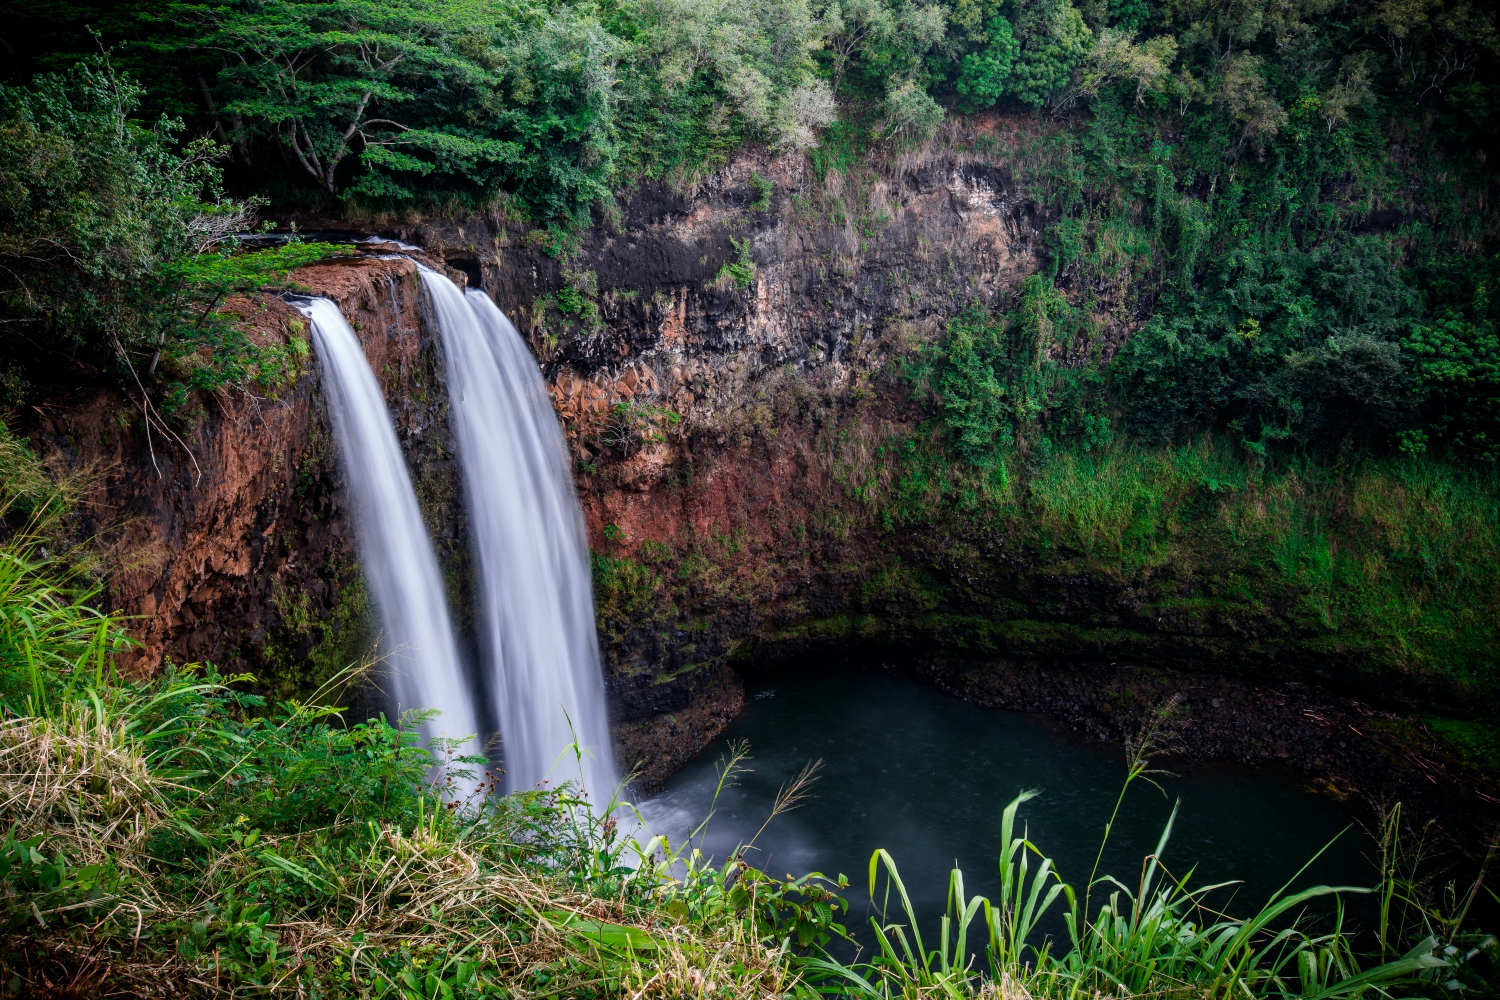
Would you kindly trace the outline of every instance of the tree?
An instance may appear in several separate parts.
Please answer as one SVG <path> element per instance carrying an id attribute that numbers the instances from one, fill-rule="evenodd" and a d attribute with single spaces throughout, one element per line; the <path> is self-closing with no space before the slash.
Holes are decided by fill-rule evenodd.
<path id="1" fill-rule="evenodd" d="M 223 198 L 215 163 L 227 150 L 204 138 L 176 148 L 181 122 L 163 118 L 148 130 L 130 120 L 142 88 L 114 71 L 107 57 L 93 57 L 64 74 L 39 75 L 29 87 L 0 86 L 0 341 L 18 364 L 4 374 L 10 404 L 26 392 L 26 369 L 54 378 L 62 365 L 95 370 L 135 394 L 147 424 L 165 430 L 152 395 L 181 406 L 192 390 L 255 385 L 269 391 L 282 381 L 295 359 L 284 347 L 253 344 L 235 322 L 217 312 L 227 295 L 283 282 L 291 269 L 331 252 L 325 245 L 296 244 L 244 254 L 232 234 L 249 226 L 257 203 Z"/>
<path id="2" fill-rule="evenodd" d="M 1014 4 L 1015 20 L 996 13 L 985 21 L 979 45 L 962 57 L 954 86 L 968 110 L 990 106 L 1003 96 L 1013 97 L 1035 108 L 1050 106 L 1054 112 L 1074 103 L 1079 97 L 1094 95 L 1104 84 L 1122 76 L 1142 79 L 1154 87 L 1175 53 L 1175 46 L 1164 50 L 1154 41 L 1146 46 L 1132 46 L 1127 35 L 1105 32 L 1109 43 L 1093 71 L 1082 72 L 1096 50 L 1092 33 L 1072 3 L 1037 1 Z"/>
<path id="3" fill-rule="evenodd" d="M 943 40 L 947 30 L 947 11 L 938 4 L 924 4 L 903 0 L 899 7 L 892 5 L 890 13 L 895 29 L 887 34 L 868 36 L 860 52 L 859 71 L 867 86 L 876 87 L 890 95 L 908 78 L 923 86 L 930 76 L 925 59 Z"/>
<path id="4" fill-rule="evenodd" d="M 464 76 L 479 71 L 469 61 L 450 55 L 440 43 L 443 37 L 467 26 L 466 5 L 416 0 L 266 0 L 257 3 L 220 6 L 181 3 L 170 9 L 172 19 L 198 26 L 202 33 L 195 44 L 223 55 L 227 67 L 219 74 L 216 89 L 227 98 L 218 110 L 280 140 L 306 175 L 330 195 L 342 189 L 340 169 L 349 158 L 369 150 L 433 144 L 432 137 L 392 117 L 414 97 L 413 91 L 446 75 Z"/>
<path id="5" fill-rule="evenodd" d="M 210 142 L 192 142 L 180 154 L 173 149 L 181 124 L 164 118 L 147 130 L 129 120 L 142 91 L 133 81 L 117 75 L 106 58 L 97 57 L 78 63 L 69 73 L 38 76 L 30 87 L 0 86 L 0 302 L 3 306 L 6 339 L 42 354 L 75 354 L 81 347 L 95 366 L 117 353 L 113 342 L 126 342 L 139 325 L 129 315 L 147 306 L 137 298 L 141 282 L 165 262 L 206 247 L 246 221 L 247 206 L 219 198 L 213 161 L 221 151 Z"/>
<path id="6" fill-rule="evenodd" d="M 831 88 L 837 93 L 852 60 L 863 51 L 868 43 L 887 39 L 896 32 L 897 24 L 894 12 L 880 0 L 836 0 L 828 9 L 824 17 L 827 33 L 825 48 L 829 53 L 832 73 Z"/>
<path id="7" fill-rule="evenodd" d="M 882 138 L 894 141 L 898 146 L 911 147 L 918 146 L 931 138 L 944 118 L 943 108 L 924 89 L 911 79 L 892 81 L 885 102 L 885 113 L 881 124 Z"/>
<path id="8" fill-rule="evenodd" d="M 1093 36 L 1078 10 L 1065 0 L 1045 17 L 1033 18 L 1033 25 L 1021 33 L 1023 37 L 1021 48 L 1012 68 L 1007 92 L 1034 108 L 1040 109 L 1068 86 L 1075 70 L 1083 64 L 1093 43 Z"/>
<path id="9" fill-rule="evenodd" d="M 638 101 L 694 94 L 718 130 L 754 134 L 784 149 L 807 146 L 815 130 L 832 121 L 833 104 L 823 93 L 827 86 L 815 77 L 812 53 L 821 46 L 833 20 L 816 18 L 806 0 L 643 0 L 638 7 L 639 30 L 632 55 L 647 64 L 630 75 Z"/>
<path id="10" fill-rule="evenodd" d="M 1163 90 L 1169 78 L 1170 68 L 1177 52 L 1176 40 L 1169 36 L 1158 36 L 1138 44 L 1130 32 L 1107 28 L 1102 31 L 1088 52 L 1083 64 L 1076 70 L 1070 85 L 1054 97 L 1051 102 L 1054 112 L 1066 109 L 1079 100 L 1095 98 L 1106 86 L 1122 81 L 1134 82 L 1136 86 L 1135 100 L 1137 104 L 1144 103 L 1145 93 Z"/>
<path id="11" fill-rule="evenodd" d="M 991 106 L 1006 93 L 1011 81 L 1012 70 L 1020 47 L 1013 33 L 1010 21 L 996 14 L 985 25 L 985 41 L 982 47 L 963 56 L 956 88 L 971 108 Z"/>

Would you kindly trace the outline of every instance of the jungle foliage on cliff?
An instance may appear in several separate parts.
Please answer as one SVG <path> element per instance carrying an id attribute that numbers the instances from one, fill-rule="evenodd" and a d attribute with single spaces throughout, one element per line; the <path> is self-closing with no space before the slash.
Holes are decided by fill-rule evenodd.
<path id="1" fill-rule="evenodd" d="M 9 299 L 65 316 L 110 304 L 90 280 L 51 290 L 16 270 L 64 245 L 29 230 L 81 223 L 54 205 L 85 152 L 108 192 L 64 270 L 120 281 L 144 274 L 171 285 L 174 269 L 143 267 L 147 255 L 179 260 L 269 196 L 278 207 L 341 206 L 349 213 L 483 209 L 565 229 L 611 214 L 618 188 L 652 175 L 689 183 L 747 142 L 810 152 L 820 171 L 928 143 L 944 118 L 996 109 L 1018 127 L 981 138 L 973 151 L 1005 167 L 1045 210 L 1047 263 L 989 325 L 976 313 L 957 318 L 940 386 L 961 458 L 981 461 L 997 447 L 1049 448 L 1070 439 L 1093 447 L 1119 432 L 1168 442 L 1207 428 L 1225 428 L 1255 451 L 1358 446 L 1495 461 L 1500 452 L 1493 156 L 1500 119 L 1495 12 L 1470 0 L 953 0 L 764 0 L 751 4 L 685 0 L 497 4 L 491 0 L 339 0 L 101 5 L 30 0 L 12 25 L 7 147 L 8 239 L 23 238 Z M 112 315 L 114 327 L 162 339 L 158 317 Z M 108 44 L 121 77 L 74 66 Z M 79 129 L 111 138 L 94 149 L 60 152 Z M 158 124 L 124 126 L 137 102 Z M 26 85 L 36 69 L 72 74 Z M 241 202 L 220 194 L 221 169 Z"/>
<path id="2" fill-rule="evenodd" d="M 1429 690 L 1476 691 L 1492 683 L 1497 569 L 1493 469 L 1500 456 L 1500 268 L 1493 166 L 1500 124 L 1495 11 L 1472 0 L 757 0 L 645 0 L 501 4 L 485 0 L 238 0 L 230 3 L 108 4 L 30 0 L 0 35 L 19 57 L 5 67 L 6 312 L 0 334 L 25 348 L 5 371 L 10 401 L 22 401 L 36 372 L 85 362 L 163 403 L 229 384 L 264 393 L 296 365 L 306 345 L 245 343 L 211 319 L 224 289 L 273 284 L 306 252 L 294 245 L 259 263 L 220 237 L 255 211 L 342 211 L 350 221 L 483 211 L 567 256 L 581 227 L 615 217 L 619 190 L 651 176 L 689 187 L 747 143 L 808 155 L 814 173 L 879 171 L 928 143 L 956 144 L 1041 209 L 1042 266 L 1017 288 L 949 316 L 940 338 L 907 352 L 898 385 L 929 421 L 889 447 L 877 523 L 896 528 L 970 516 L 1032 547 L 1121 579 L 1210 581 L 1220 602 L 1183 615 L 1185 628 L 1253 632 L 1272 619 L 1304 666 L 1325 655 L 1457 684 Z M 726 295 L 754 280 L 745 242 L 719 272 Z M 591 314 L 596 287 L 561 291 L 569 313 Z M 239 284 L 201 277 L 214 267 L 254 271 Z M 1074 495 L 1092 479 L 1119 487 L 1111 498 Z M 986 604 L 975 620 L 1009 621 L 1016 609 Z M 776 201 L 758 188 L 761 220 Z"/>
<path id="3" fill-rule="evenodd" d="M 279 247 L 245 253 L 234 233 L 248 228 L 262 199 L 237 200 L 224 195 L 217 161 L 222 152 L 210 138 L 184 140 L 182 122 L 163 116 L 148 127 L 134 118 L 145 90 L 97 55 L 26 86 L 0 86 L 0 352 L 0 403 L 11 407 L 35 396 L 31 384 L 55 385 L 101 380 L 133 389 L 144 419 L 164 427 L 160 413 L 182 408 L 192 392 L 230 387 L 269 396 L 298 373 L 308 354 L 306 342 L 295 338 L 280 344 L 254 339 L 219 310 L 229 296 L 285 285 L 290 270 L 337 251 L 326 245 L 294 241 Z"/>

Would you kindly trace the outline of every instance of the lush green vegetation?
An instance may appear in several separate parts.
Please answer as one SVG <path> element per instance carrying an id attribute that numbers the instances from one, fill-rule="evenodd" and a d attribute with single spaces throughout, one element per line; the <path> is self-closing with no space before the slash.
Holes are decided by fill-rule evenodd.
<path id="1" fill-rule="evenodd" d="M 5 789 L 0 860 L 0 910 L 7 934 L 0 961 L 11 995 L 41 996 L 93 978 L 116 989 L 195 981 L 212 995 L 306 989 L 321 997 L 499 997 L 525 993 L 626 996 L 653 980 L 681 992 L 706 971 L 738 989 L 778 994 L 790 976 L 777 951 L 763 947 L 744 887 L 754 885 L 761 901 L 788 900 L 787 913 L 821 895 L 758 877 L 734 886 L 708 878 L 665 896 L 659 870 L 622 864 L 630 840 L 571 788 L 500 798 L 472 785 L 477 761 L 453 757 L 443 746 L 417 747 L 411 719 L 350 724 L 318 701 L 274 704 L 239 691 L 247 678 L 221 677 L 208 667 L 172 668 L 148 682 L 127 682 L 114 674 L 113 654 L 128 646 L 123 619 L 94 611 L 89 577 L 77 574 L 77 554 L 44 545 L 52 520 L 66 516 L 67 503 L 22 444 L 0 429 L 9 487 L 3 501 L 10 531 L 0 547 L 0 741 Z"/>
<path id="2" fill-rule="evenodd" d="M 1365 449 L 1493 463 L 1500 451 L 1493 157 L 1498 124 L 1495 13 L 1469 0 L 1079 0 L 765 0 L 750 5 L 680 0 L 500 4 L 489 0 L 101 4 L 36 1 L 22 6 L 7 106 L 7 239 L 15 244 L 6 303 L 23 325 L 48 315 L 46 340 L 107 327 L 124 338 L 110 359 L 154 373 L 166 343 L 214 358 L 230 384 L 268 378 L 246 346 L 206 332 L 182 298 L 214 299 L 193 267 L 161 267 L 218 241 L 268 195 L 277 205 L 340 209 L 359 219 L 388 211 L 487 210 L 564 230 L 612 214 L 616 190 L 646 176 L 690 183 L 745 143 L 812 152 L 820 172 L 928 142 L 945 117 L 1000 109 L 1014 124 L 982 137 L 974 151 L 1006 165 L 1045 211 L 1048 264 L 992 316 L 973 311 L 955 319 L 937 382 L 961 459 L 985 464 L 999 451 L 1099 446 L 1118 435 L 1178 442 L 1205 430 L 1224 431 L 1254 454 Z M 119 66 L 152 83 L 143 108 L 164 116 L 151 129 L 127 124 L 142 91 L 101 62 L 77 63 L 105 43 Z M 755 266 L 744 252 L 719 273 L 725 287 L 745 285 Z M 304 258 L 250 264 L 242 283 Z M 82 175 L 103 179 L 99 193 L 77 198 Z M 221 166 L 242 200 L 220 194 Z M 65 74 L 26 86 L 36 69 Z"/>
<path id="3" fill-rule="evenodd" d="M 550 247 L 575 246 L 577 228 L 613 216 L 619 189 L 649 176 L 689 186 L 748 142 L 809 154 L 820 177 L 937 142 L 945 118 L 981 116 L 969 153 L 1006 166 L 1042 211 L 1046 262 L 1010 299 L 972 306 L 905 359 L 902 385 L 933 418 L 850 479 L 850 491 L 890 530 L 969 519 L 1090 572 L 1125 578 L 1166 569 L 1205 583 L 1194 603 L 1156 594 L 1176 614 L 1274 615 L 1314 653 L 1456 693 L 1494 691 L 1500 378 L 1493 168 L 1498 121 L 1495 13 L 1469 0 L 900 0 L 624 0 L 503 4 L 486 0 L 239 0 L 224 4 L 36 2 L 0 27 L 10 58 L 0 99 L 0 390 L 12 405 L 59 381 L 106 378 L 137 395 L 147 425 L 207 389 L 276 390 L 306 358 L 306 343 L 260 341 L 219 311 L 228 295 L 284 284 L 292 268 L 334 251 L 308 243 L 249 253 L 233 237 L 269 205 L 369 220 L 395 213 L 482 211 L 551 230 Z M 414 744 L 408 720 L 347 725 L 319 701 L 267 705 L 204 666 L 133 684 L 111 674 L 121 623 L 94 610 L 90 569 L 42 542 L 65 504 L 18 443 L 3 439 L 0 472 L 13 529 L 0 574 L 0 750 L 16 761 L 0 868 L 17 976 L 49 975 L 43 947 L 122 975 L 183 974 L 220 988 L 294 984 L 321 996 L 844 992 L 874 995 L 1248 994 L 1258 996 L 1434 995 L 1476 975 L 1461 921 L 1472 892 L 1442 909 L 1403 876 L 1391 838 L 1380 892 L 1390 919 L 1373 939 L 1274 923 L 1318 895 L 1277 899 L 1248 921 L 1207 912 L 1201 891 L 1148 873 L 1097 910 L 1099 879 L 1065 885 L 1006 816 L 1000 900 L 966 899 L 958 875 L 937 948 L 918 936 L 890 857 L 872 858 L 870 893 L 884 871 L 895 907 L 867 933 L 868 962 L 844 967 L 818 950 L 838 933 L 838 904 L 817 879 L 778 882 L 741 864 L 628 865 L 629 840 L 573 790 L 457 802 L 466 762 Z M 606 595 L 628 610 L 667 607 L 656 562 L 604 555 L 595 562 Z M 630 410 L 610 424 L 621 454 L 661 429 L 652 414 Z M 1442 717 L 1434 724 L 1480 756 L 1494 753 L 1490 728 Z M 754 283 L 748 241 L 716 276 L 726 293 Z M 1049 906 L 1068 914 L 1069 939 L 1045 945 L 1032 931 Z M 867 581 L 939 601 L 914 574 L 891 569 Z M 593 303 L 572 283 L 556 296 L 560 311 L 598 319 Z M 1014 607 L 940 628 L 1012 628 Z"/>
<path id="4" fill-rule="evenodd" d="M 1016 825 L 1026 792 L 1002 812 L 999 899 L 966 897 L 961 872 L 952 873 L 949 912 L 938 929 L 919 928 L 890 853 L 872 856 L 868 889 L 880 912 L 858 936 L 869 958 L 845 965 L 826 949 L 845 937 L 846 880 L 771 878 L 735 856 L 712 864 L 691 847 L 653 838 L 571 787 L 501 796 L 469 783 L 480 762 L 416 744 L 410 720 L 351 723 L 319 700 L 268 705 L 204 665 L 170 669 L 146 682 L 116 677 L 111 655 L 128 644 L 122 621 L 91 609 L 87 579 L 71 573 L 71 554 L 49 554 L 38 544 L 48 519 L 67 512 L 55 488 L 35 503 L 34 485 L 47 481 L 27 452 L 5 434 L 3 453 L 26 488 L 6 495 L 13 531 L 0 547 L 0 779 L 5 837 L 0 843 L 0 916 L 7 930 L 0 961 L 12 994 L 43 996 L 95 983 L 119 989 L 171 983 L 204 995 L 296 992 L 316 997 L 779 996 L 1067 996 L 1102 990 L 1114 995 L 1298 997 L 1423 996 L 1482 988 L 1493 939 L 1462 929 L 1479 886 L 1437 889 L 1413 880 L 1396 813 L 1386 824 L 1382 876 L 1374 889 L 1320 887 L 1273 898 L 1249 920 L 1214 913 L 1210 887 L 1190 888 L 1148 860 L 1134 888 L 1094 871 L 1085 883 L 1066 883 Z M 1341 909 L 1318 926 L 1298 913 L 1324 899 L 1375 894 L 1378 919 L 1360 936 L 1345 928 Z M 1134 781 L 1150 776 L 1151 732 L 1132 751 L 1115 815 Z M 807 795 L 815 767 L 784 788 L 769 822 Z M 1044 939 L 1037 926 L 1055 908 L 1066 916 L 1066 939 Z M 740 757 L 725 762 L 720 783 L 733 780 Z"/>
<path id="5" fill-rule="evenodd" d="M 232 234 L 249 226 L 262 199 L 236 200 L 223 196 L 216 160 L 223 152 L 208 138 L 181 143 L 183 124 L 163 117 L 148 129 L 132 118 L 144 91 L 100 56 L 24 87 L 0 87 L 0 317 L 0 339 L 7 355 L 0 392 L 9 406 L 34 396 L 32 382 L 80 381 L 101 376 L 134 390 L 145 421 L 160 423 L 162 414 L 183 408 L 192 392 L 230 387 L 268 395 L 297 375 L 308 355 L 307 343 L 295 337 L 282 344 L 254 338 L 221 308 L 229 296 L 284 285 L 291 270 L 337 251 L 326 244 L 295 243 L 246 253 Z"/>
<path id="6" fill-rule="evenodd" d="M 1446 714 L 1485 713 L 1496 682 L 1492 652 L 1500 607 L 1494 603 L 1500 568 L 1496 474 L 1485 467 L 1400 456 L 1323 461 L 1307 457 L 1261 458 L 1221 436 L 1157 448 L 1120 440 L 1091 450 L 1065 445 L 1040 464 L 1013 457 L 979 469 L 953 463 L 936 428 L 891 442 L 873 464 L 853 475 L 848 488 L 888 530 L 968 523 L 976 536 L 998 531 L 1049 574 L 1080 575 L 1131 587 L 1142 604 L 1134 621 L 1108 617 L 1120 640 L 1112 652 L 1088 641 L 1071 654 L 1134 658 L 1146 654 L 1157 620 L 1164 616 L 1189 650 L 1199 637 L 1239 633 L 1244 639 L 1216 654 L 1222 668 L 1261 675 L 1277 660 L 1283 671 L 1320 670 L 1327 676 Z M 934 583 L 931 603 L 982 603 L 984 592 Z M 1050 610 L 1040 604 L 1029 610 L 995 608 L 997 622 L 1018 616 L 1046 620 Z M 1074 619 L 1085 630 L 1107 624 Z"/>
<path id="7" fill-rule="evenodd" d="M 974 151 L 1007 165 L 1046 212 L 1048 265 L 993 315 L 974 310 L 955 319 L 935 380 L 960 459 L 986 465 L 1000 452 L 1042 455 L 1069 442 L 1095 449 L 1116 436 L 1179 442 L 1207 429 L 1224 432 L 1250 452 L 1400 451 L 1492 463 L 1500 453 L 1493 170 L 1497 118 L 1494 13 L 1467 0 L 1295 0 L 1274 4 L 1171 0 L 963 0 L 950 4 L 884 0 L 766 0 L 752 5 L 670 0 L 512 5 L 481 0 L 319 1 L 217 4 L 28 3 L 16 24 L 25 37 L 6 93 L 8 326 L 45 354 L 89 343 L 98 357 L 152 377 L 162 358 L 212 357 L 184 386 L 273 382 L 279 366 L 210 318 L 225 276 L 185 263 L 246 221 L 261 199 L 352 213 L 486 209 L 565 229 L 611 213 L 618 188 L 652 175 L 690 182 L 747 142 L 811 151 L 821 171 L 929 141 L 944 117 L 999 108 L 1019 125 L 982 137 Z M 291 249 L 284 258 L 235 263 L 234 288 L 271 280 L 312 251 Z M 755 266 L 744 252 L 720 272 L 724 287 L 745 285 Z M 99 44 L 113 45 L 120 76 L 93 55 Z M 15 397 L 27 378 L 24 364 L 8 376 Z M 130 122 L 140 100 L 156 125 Z M 241 200 L 220 193 L 223 168 Z M 61 73 L 26 86 L 35 69 Z M 153 83 L 144 96 L 129 71 Z"/>

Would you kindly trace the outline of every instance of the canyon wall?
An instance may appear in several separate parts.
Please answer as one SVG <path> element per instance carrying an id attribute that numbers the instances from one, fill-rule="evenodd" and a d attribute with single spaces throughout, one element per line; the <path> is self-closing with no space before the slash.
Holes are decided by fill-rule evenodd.
<path id="1" fill-rule="evenodd" d="M 626 745 L 696 744 L 738 711 L 729 655 L 765 645 L 766 629 L 843 607 L 852 575 L 838 565 L 837 550 L 859 540 L 806 527 L 842 498 L 836 455 L 817 455 L 819 435 L 854 431 L 864 449 L 894 416 L 874 384 L 902 338 L 928 338 L 965 302 L 1005 297 L 1036 264 L 1037 212 L 995 165 L 957 154 L 901 162 L 893 173 L 844 184 L 816 177 L 805 158 L 747 154 L 688 193 L 649 183 L 622 197 L 618 214 L 562 248 L 549 234 L 498 216 L 380 224 L 377 231 L 424 247 L 429 257 L 494 295 L 535 349 L 568 432 L 601 580 L 601 633 L 614 712 Z M 211 661 L 227 672 L 252 672 L 272 695 L 306 694 L 370 648 L 374 638 L 311 356 L 299 374 L 270 399 L 232 393 L 204 396 L 166 428 L 141 420 L 139 401 L 111 390 L 75 393 L 28 412 L 23 427 L 55 469 L 92 470 L 100 482 L 83 509 L 83 529 L 108 551 L 106 603 L 139 619 L 129 669 L 147 673 L 165 662 Z M 300 287 L 335 300 L 356 329 L 385 388 L 443 562 L 460 627 L 471 628 L 462 510 L 450 452 L 440 361 L 411 261 L 367 255 L 308 266 L 294 275 Z M 290 304 L 264 295 L 229 303 L 255 337 L 306 340 L 305 323 Z"/>
<path id="2" fill-rule="evenodd" d="M 1296 595 L 1225 586 L 1214 559 L 1128 571 L 1086 553 L 1038 547 L 960 516 L 902 520 L 885 502 L 908 473 L 892 454 L 942 430 L 902 374 L 914 351 L 940 337 L 946 320 L 972 302 L 1008 306 L 1023 279 L 1043 264 L 1043 216 L 1002 165 L 978 154 L 942 150 L 820 177 L 806 158 L 745 153 L 688 192 L 651 181 L 621 195 L 615 211 L 578 237 L 539 230 L 497 212 L 484 217 L 375 220 L 374 231 L 421 246 L 428 259 L 492 294 L 531 343 L 567 430 L 594 555 L 601 641 L 622 760 L 657 781 L 720 730 L 741 704 L 735 668 L 836 655 L 936 669 L 934 655 L 1019 676 L 1048 665 L 1070 670 L 1138 666 L 1237 674 L 1258 682 L 1321 681 L 1358 691 L 1366 661 Z M 369 649 L 374 639 L 312 360 L 276 397 L 210 396 L 172 422 L 181 441 L 147 435 L 134 401 L 111 392 L 56 401 L 29 414 L 27 432 L 56 467 L 93 468 L 102 479 L 84 518 L 110 555 L 107 602 L 139 619 L 132 670 L 203 660 L 254 674 L 269 695 L 305 695 Z M 442 560 L 458 627 L 471 630 L 468 557 L 437 348 L 412 261 L 367 255 L 303 268 L 297 282 L 340 303 L 383 381 Z M 1092 289 L 1097 340 L 1052 350 L 1108 356 L 1137 323 L 1124 288 Z M 298 313 L 281 300 L 265 297 L 230 303 L 257 337 L 306 338 Z M 1035 708 L 1033 696 L 990 686 L 987 703 Z"/>

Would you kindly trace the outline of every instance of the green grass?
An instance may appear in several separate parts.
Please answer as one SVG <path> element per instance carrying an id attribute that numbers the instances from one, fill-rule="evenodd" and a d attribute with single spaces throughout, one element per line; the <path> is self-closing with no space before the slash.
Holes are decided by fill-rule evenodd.
<path id="1" fill-rule="evenodd" d="M 791 974 L 784 960 L 765 946 L 749 901 L 715 900 L 709 872 L 699 873 L 691 912 L 654 867 L 625 864 L 636 845 L 573 787 L 509 796 L 459 791 L 476 760 L 452 757 L 444 745 L 418 746 L 414 728 L 421 716 L 349 724 L 321 701 L 268 705 L 240 689 L 249 677 L 227 678 L 196 665 L 136 683 L 114 676 L 107 652 L 126 644 L 120 619 L 89 612 L 74 592 L 45 582 L 48 569 L 14 539 L 0 550 L 30 584 L 0 589 L 0 620 L 24 625 L 0 633 L 6 690 L 25 688 L 0 720 L 0 917 L 11 932 L 0 958 L 12 994 L 45 995 L 61 982 L 98 976 L 113 989 L 141 990 L 168 982 L 218 995 L 304 993 L 324 997 L 510 997 L 518 995 L 625 996 L 657 984 L 690 984 L 705 969 L 739 996 L 761 988 L 778 995 Z M 762 879 L 763 898 L 783 891 L 781 883 Z"/>
<path id="2" fill-rule="evenodd" d="M 1010 454 L 1002 471 L 963 464 L 947 453 L 943 436 L 918 434 L 886 444 L 866 478 L 873 485 L 860 500 L 883 528 L 951 539 L 999 535 L 1039 579 L 1072 574 L 1129 586 L 1149 604 L 1203 620 L 1225 617 L 1306 661 L 1333 647 L 1349 675 L 1416 702 L 1466 703 L 1449 714 L 1481 713 L 1500 684 L 1493 657 L 1500 621 L 1500 479 L 1491 469 L 1410 456 L 1325 461 L 1264 459 L 1207 436 L 1182 447 L 1149 447 L 1118 440 L 1101 449 L 1062 449 L 1040 464 Z M 1046 618 L 1047 607 L 1038 604 L 1025 616 Z M 959 559 L 959 541 L 947 543 Z"/>
<path id="3" fill-rule="evenodd" d="M 1500 773 L 1500 733 L 1493 721 L 1445 718 L 1433 715 L 1423 716 L 1423 723 L 1457 752 L 1492 773 Z"/>

